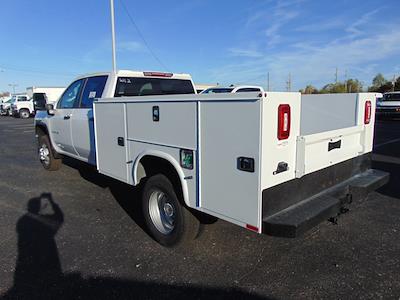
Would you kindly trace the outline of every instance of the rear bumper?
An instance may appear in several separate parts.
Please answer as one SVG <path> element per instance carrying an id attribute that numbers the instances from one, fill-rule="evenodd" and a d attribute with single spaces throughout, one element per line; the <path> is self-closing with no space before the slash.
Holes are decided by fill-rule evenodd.
<path id="1" fill-rule="evenodd" d="M 354 200 L 363 199 L 372 191 L 387 183 L 389 179 L 389 174 L 382 171 L 371 169 L 371 158 L 370 154 L 366 154 L 307 175 L 282 184 L 263 191 L 263 233 L 275 236 L 288 237 L 296 237 L 322 222 L 332 217 L 337 216 L 345 205 L 349 204 Z"/>

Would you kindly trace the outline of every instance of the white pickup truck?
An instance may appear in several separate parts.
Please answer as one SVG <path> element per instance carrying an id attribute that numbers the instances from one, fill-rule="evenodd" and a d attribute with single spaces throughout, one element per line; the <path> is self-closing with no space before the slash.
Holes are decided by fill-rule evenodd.
<path id="1" fill-rule="evenodd" d="M 35 114 L 37 109 L 44 109 L 46 103 L 55 103 L 66 88 L 58 87 L 28 87 L 26 94 L 28 98 L 26 100 L 22 101 L 17 100 L 11 105 L 12 115 L 18 117 L 26 119 Z"/>
<path id="2" fill-rule="evenodd" d="M 55 108 L 50 106 L 48 111 L 37 115 L 36 122 L 40 159 L 47 170 L 59 168 L 61 155 L 66 155 L 96 164 L 99 172 L 134 186 L 141 184 L 143 213 L 148 228 L 154 239 L 165 246 L 176 246 L 190 241 L 197 236 L 201 217 L 205 214 L 226 220 L 255 232 L 284 237 L 295 237 L 321 222 L 340 214 L 352 200 L 365 197 L 368 192 L 387 183 L 388 174 L 371 168 L 371 154 L 374 130 L 376 94 L 371 93 L 305 96 L 298 93 L 259 92 L 231 94 L 150 96 L 146 97 L 108 97 L 133 88 L 136 96 L 151 94 L 149 85 L 149 93 L 136 92 L 145 89 L 141 82 L 131 86 L 126 75 L 110 76 L 112 84 L 106 84 L 106 89 L 116 90 L 115 94 L 108 92 L 106 97 L 95 89 L 82 90 L 83 82 L 78 79 L 66 91 Z M 86 97 L 93 93 L 92 98 L 103 95 L 92 108 L 72 109 L 77 103 L 86 103 Z M 94 124 L 94 133 L 87 125 Z"/>

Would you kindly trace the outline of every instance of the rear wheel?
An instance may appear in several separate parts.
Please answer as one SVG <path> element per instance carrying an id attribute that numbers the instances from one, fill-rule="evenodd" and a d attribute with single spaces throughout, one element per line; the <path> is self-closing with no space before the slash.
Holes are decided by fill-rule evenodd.
<path id="1" fill-rule="evenodd" d="M 44 135 L 39 136 L 38 152 L 40 161 L 45 169 L 50 171 L 54 171 L 58 170 L 61 166 L 62 162 L 62 160 L 58 158 L 55 158 L 51 146 L 48 136 Z"/>
<path id="2" fill-rule="evenodd" d="M 19 117 L 23 119 L 26 119 L 30 117 L 30 113 L 29 110 L 25 109 L 21 109 L 19 112 Z"/>
<path id="3" fill-rule="evenodd" d="M 142 197 L 144 218 L 147 226 L 151 234 L 155 240 L 164 246 L 173 247 L 189 243 L 194 240 L 199 231 L 199 222 L 195 216 L 180 202 L 169 179 L 165 175 L 157 174 L 148 179 L 144 187 Z"/>

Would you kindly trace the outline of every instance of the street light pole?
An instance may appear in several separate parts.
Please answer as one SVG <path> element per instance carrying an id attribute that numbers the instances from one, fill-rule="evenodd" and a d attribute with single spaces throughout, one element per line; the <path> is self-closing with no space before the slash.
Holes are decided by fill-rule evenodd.
<path id="1" fill-rule="evenodd" d="M 116 56 L 115 37 L 115 29 L 114 10 L 114 0 L 110 0 L 111 19 L 111 23 L 112 39 L 112 69 L 115 74 L 116 72 Z"/>
<path id="2" fill-rule="evenodd" d="M 13 88 L 13 93 L 15 96 L 15 87 L 19 85 L 17 84 L 9 84 L 7 85 Z"/>

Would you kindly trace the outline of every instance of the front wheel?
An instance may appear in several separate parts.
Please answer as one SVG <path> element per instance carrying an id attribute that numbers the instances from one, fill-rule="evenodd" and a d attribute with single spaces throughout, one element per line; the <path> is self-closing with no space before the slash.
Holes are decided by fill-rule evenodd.
<path id="1" fill-rule="evenodd" d="M 43 135 L 39 137 L 38 150 L 39 158 L 42 165 L 46 170 L 50 171 L 54 171 L 58 170 L 61 166 L 62 162 L 62 160 L 58 158 L 58 159 L 54 157 L 49 139 L 46 135 Z"/>
<path id="2" fill-rule="evenodd" d="M 148 179 L 144 187 L 142 197 L 142 203 L 144 218 L 147 226 L 151 234 L 155 240 L 164 246 L 173 247 L 185 244 L 195 239 L 199 231 L 199 222 L 195 216 L 180 202 L 169 179 L 165 175 L 157 174 Z"/>
<path id="3" fill-rule="evenodd" d="M 19 112 L 19 117 L 23 119 L 26 119 L 30 117 L 30 112 L 26 109 L 21 109 Z"/>

